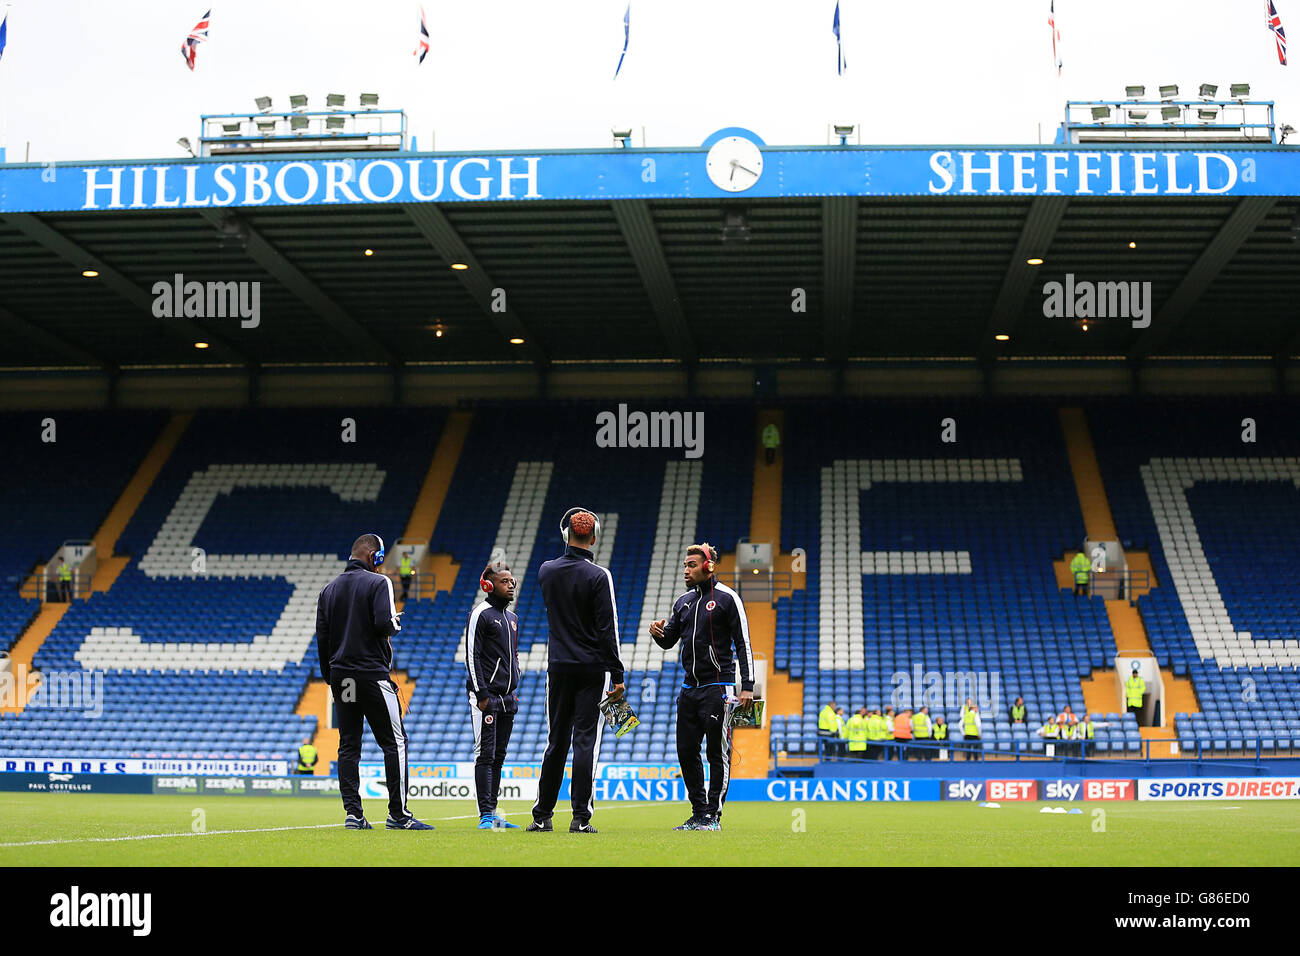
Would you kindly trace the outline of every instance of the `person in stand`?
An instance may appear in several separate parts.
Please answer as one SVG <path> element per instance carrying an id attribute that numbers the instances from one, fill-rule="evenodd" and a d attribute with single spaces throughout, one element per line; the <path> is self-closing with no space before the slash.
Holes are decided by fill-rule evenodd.
<path id="1" fill-rule="evenodd" d="M 769 466 L 774 464 L 780 443 L 779 429 L 775 423 L 769 423 L 764 428 L 762 434 L 762 440 L 765 451 L 765 463 Z"/>
<path id="2" fill-rule="evenodd" d="M 963 760 L 977 759 L 977 751 L 979 750 L 982 733 L 982 724 L 980 715 L 973 698 L 967 698 L 961 713 L 961 725 L 963 733 Z"/>
<path id="3" fill-rule="evenodd" d="M 900 761 L 910 759 L 910 749 L 907 745 L 912 739 L 913 734 L 912 727 L 912 709 L 908 707 L 903 707 L 894 720 L 894 737 L 898 744 L 898 757 Z"/>
<path id="4" fill-rule="evenodd" d="M 1023 696 L 1017 696 L 1014 703 L 1010 709 L 1010 719 L 1011 723 L 1025 724 L 1027 720 L 1027 709 L 1024 702 Z"/>
<path id="5" fill-rule="evenodd" d="M 912 733 L 915 740 L 921 745 L 917 749 L 918 758 L 923 761 L 933 760 L 934 750 L 930 745 L 932 738 L 932 725 L 930 720 L 928 706 L 923 706 L 912 716 Z"/>
<path id="6" fill-rule="evenodd" d="M 310 738 L 304 738 L 298 750 L 298 757 L 295 769 L 295 774 L 306 775 L 314 774 L 316 765 L 318 761 L 318 753 Z"/>
<path id="7" fill-rule="evenodd" d="M 1074 579 L 1074 596 L 1087 596 L 1091 567 L 1091 562 L 1086 554 L 1080 549 L 1071 560 L 1069 567 Z"/>

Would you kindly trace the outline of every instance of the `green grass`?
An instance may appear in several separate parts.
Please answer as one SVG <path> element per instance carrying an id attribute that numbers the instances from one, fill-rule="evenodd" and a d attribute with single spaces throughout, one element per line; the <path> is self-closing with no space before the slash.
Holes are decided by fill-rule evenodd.
<path id="1" fill-rule="evenodd" d="M 593 822 L 601 832 L 592 838 L 568 834 L 568 812 L 556 812 L 556 833 L 477 832 L 474 806 L 468 802 L 424 802 L 413 805 L 418 816 L 438 827 L 433 833 L 383 831 L 384 803 L 367 803 L 367 817 L 380 828 L 366 833 L 343 830 L 341 804 L 333 799 L 49 794 L 0 794 L 0 865 L 146 866 L 497 865 L 604 865 L 616 857 L 622 866 L 743 864 L 806 866 L 845 865 L 1057 865 L 1290 866 L 1300 855 L 1300 819 L 1294 803 L 1278 801 L 1080 804 L 1083 815 L 1039 814 L 1043 803 L 1003 804 L 1002 809 L 984 809 L 966 802 L 891 804 L 804 803 L 729 803 L 723 832 L 670 832 L 688 813 L 683 805 L 609 803 L 598 805 Z M 527 804 L 513 803 L 500 808 L 516 822 L 528 822 Z M 207 833 L 191 835 L 194 809 L 204 810 Z M 1105 832 L 1093 832 L 1093 808 L 1105 809 Z M 213 831 L 299 827 L 303 829 L 240 833 Z M 796 810 L 803 810 L 804 832 L 795 832 Z M 32 841 L 69 841 L 48 845 L 11 846 Z M 92 842 L 162 834 L 158 838 Z M 1152 851 L 1134 854 L 1134 845 Z"/>

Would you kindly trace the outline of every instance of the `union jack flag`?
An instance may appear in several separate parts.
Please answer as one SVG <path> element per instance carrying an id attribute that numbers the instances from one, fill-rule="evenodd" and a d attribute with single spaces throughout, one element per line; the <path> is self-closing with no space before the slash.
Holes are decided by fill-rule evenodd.
<path id="1" fill-rule="evenodd" d="M 1056 63 L 1058 71 L 1058 76 L 1061 75 L 1062 63 L 1057 46 L 1060 42 L 1060 32 L 1056 24 L 1054 13 L 1054 0 L 1052 0 L 1049 9 L 1049 17 L 1048 24 L 1052 31 L 1053 58 Z"/>
<path id="2" fill-rule="evenodd" d="M 194 71 L 198 44 L 208 39 L 210 9 L 203 16 L 189 33 L 182 46 L 182 54 L 190 70 Z"/>
<path id="3" fill-rule="evenodd" d="M 1284 66 L 1286 65 L 1286 39 L 1279 15 L 1272 0 L 1267 0 L 1267 28 L 1274 33 L 1279 63 Z"/>
<path id="4" fill-rule="evenodd" d="M 417 46 L 412 54 L 418 57 L 418 64 L 422 63 L 430 48 L 429 35 L 426 24 L 426 20 L 425 11 L 421 5 L 420 12 L 419 36 Z"/>

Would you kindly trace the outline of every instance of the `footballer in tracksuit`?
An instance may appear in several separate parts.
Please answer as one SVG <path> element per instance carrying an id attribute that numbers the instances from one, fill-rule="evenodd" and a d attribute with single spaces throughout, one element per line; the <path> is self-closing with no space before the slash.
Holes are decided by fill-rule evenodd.
<path id="1" fill-rule="evenodd" d="M 590 511 L 574 507 L 562 517 L 560 528 L 566 547 L 563 555 L 542 564 L 537 575 L 547 613 L 549 631 L 546 697 L 547 702 L 548 740 L 540 774 L 537 799 L 527 831 L 552 831 L 551 818 L 563 778 L 564 766 L 572 743 L 571 803 L 573 811 L 570 833 L 597 833 L 591 824 L 596 756 L 599 750 L 602 721 L 599 709 L 603 692 L 614 698 L 624 693 L 624 670 L 619 654 L 617 611 L 612 577 L 608 569 L 594 563 L 594 546 L 600 531 L 599 519 Z"/>
<path id="2" fill-rule="evenodd" d="M 497 560 L 486 567 L 480 579 L 480 587 L 487 597 L 470 612 L 466 633 L 467 686 L 475 740 L 475 780 L 480 820 L 478 829 L 520 829 L 496 813 L 502 769 L 518 705 L 518 689 L 520 681 L 518 617 L 507 609 L 514 599 L 517 585 L 508 564 Z"/>
<path id="3" fill-rule="evenodd" d="M 359 794 L 359 768 L 364 717 L 383 752 L 389 800 L 387 829 L 429 830 L 434 828 L 415 819 L 407 809 L 407 736 L 403 725 L 398 687 L 391 678 L 393 659 L 392 636 L 401 629 L 391 579 L 376 570 L 384 561 L 385 548 L 381 537 L 373 533 L 361 535 L 354 543 L 345 570 L 324 588 L 319 596 L 316 629 L 321 677 L 331 686 L 339 730 L 338 775 L 347 829 L 373 829 L 365 817 Z"/>
<path id="4" fill-rule="evenodd" d="M 746 614 L 739 593 L 716 580 L 717 552 L 709 543 L 688 547 L 684 563 L 684 581 L 689 589 L 676 599 L 671 615 L 650 625 L 650 635 L 665 650 L 682 641 L 680 660 L 685 673 L 677 704 L 677 749 L 683 777 L 692 805 L 692 816 L 677 830 L 718 830 L 730 778 L 731 742 L 730 720 L 734 707 L 746 707 L 753 699 L 753 659 Z M 711 777 L 706 795 L 700 749 L 701 741 L 706 741 Z M 741 680 L 737 703 L 735 692 L 735 670 L 738 662 Z"/>

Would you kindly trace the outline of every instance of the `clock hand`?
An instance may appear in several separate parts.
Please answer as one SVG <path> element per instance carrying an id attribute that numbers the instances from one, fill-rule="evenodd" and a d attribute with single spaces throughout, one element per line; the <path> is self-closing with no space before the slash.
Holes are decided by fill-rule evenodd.
<path id="1" fill-rule="evenodd" d="M 747 172 L 756 177 L 758 177 L 758 173 L 744 166 L 737 161 L 733 161 L 733 165 Z"/>
<path id="2" fill-rule="evenodd" d="M 738 164 L 736 160 L 732 160 L 730 166 L 731 164 L 731 172 L 729 176 L 729 182 L 734 180 L 734 175 Z"/>

